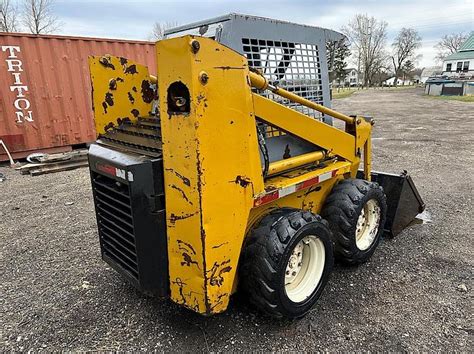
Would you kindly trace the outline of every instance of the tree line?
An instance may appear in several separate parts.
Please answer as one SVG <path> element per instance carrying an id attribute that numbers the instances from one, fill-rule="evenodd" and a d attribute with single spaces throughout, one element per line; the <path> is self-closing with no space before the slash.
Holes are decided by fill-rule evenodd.
<path id="1" fill-rule="evenodd" d="M 399 78 L 414 72 L 416 62 L 422 56 L 417 54 L 417 50 L 421 47 L 422 38 L 414 28 L 403 28 L 399 31 L 391 44 L 391 48 L 387 51 L 387 31 L 388 23 L 369 16 L 365 14 L 357 14 L 347 25 L 342 27 L 341 31 L 348 37 L 337 45 L 328 48 L 333 60 L 333 74 L 331 79 L 338 81 L 344 81 L 346 74 L 347 58 L 353 54 L 353 61 L 357 61 L 357 70 L 361 74 L 364 87 L 381 84 L 381 82 L 391 76 L 394 77 L 394 85 L 396 85 Z M 457 52 L 462 43 L 467 39 L 468 35 L 463 33 L 455 33 L 443 36 L 436 46 L 437 54 L 435 58 L 438 62 L 442 62 L 444 58 L 450 54 Z"/>
<path id="2" fill-rule="evenodd" d="M 60 29 L 61 23 L 53 12 L 54 0 L 24 0 L 20 3 L 16 3 L 10 0 L 0 0 L 0 32 L 22 32 L 26 31 L 35 34 L 46 34 L 54 32 Z"/>
<path id="3" fill-rule="evenodd" d="M 352 54 L 352 60 L 357 63 L 357 70 L 361 74 L 364 87 L 379 84 L 388 77 L 389 73 L 393 76 L 395 86 L 399 78 L 414 72 L 416 61 L 421 57 L 416 52 L 421 46 L 422 38 L 414 28 L 402 28 L 391 43 L 391 47 L 387 47 L 387 32 L 388 22 L 364 14 L 357 14 L 347 25 L 342 27 L 341 31 L 348 37 L 340 43 L 328 45 L 329 56 L 333 66 L 330 80 L 344 81 L 346 74 L 347 60 Z M 0 32 L 12 32 L 27 31 L 34 34 L 46 34 L 58 31 L 62 24 L 54 13 L 54 6 L 55 0 L 23 0 L 18 3 L 11 0 L 0 0 Z M 437 51 L 436 60 L 441 61 L 448 55 L 456 52 L 467 37 L 465 33 L 445 34 L 435 47 Z M 150 40 L 159 40 L 163 38 L 165 29 L 178 26 L 178 22 L 168 22 L 164 23 L 156 22 L 153 26 L 148 38 Z"/>

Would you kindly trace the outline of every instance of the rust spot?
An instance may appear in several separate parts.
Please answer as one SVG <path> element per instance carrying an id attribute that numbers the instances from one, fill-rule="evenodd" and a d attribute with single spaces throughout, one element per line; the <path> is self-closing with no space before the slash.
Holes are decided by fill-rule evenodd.
<path id="1" fill-rule="evenodd" d="M 248 177 L 244 176 L 242 176 L 238 175 L 235 180 L 234 182 L 245 188 L 250 184 L 252 183 L 250 179 Z"/>
<path id="2" fill-rule="evenodd" d="M 131 112 L 136 119 L 139 115 L 140 114 L 138 110 L 136 109 L 132 109 Z"/>
<path id="3" fill-rule="evenodd" d="M 174 170 L 169 168 L 165 170 L 169 171 L 174 172 L 176 176 L 182 180 L 185 185 L 190 186 L 190 182 L 189 178 L 186 177 L 180 174 Z"/>
<path id="4" fill-rule="evenodd" d="M 133 86 L 132 89 L 132 91 L 137 92 L 137 90 L 136 86 Z"/>
<path id="5" fill-rule="evenodd" d="M 120 64 L 122 65 L 126 65 L 128 61 L 126 58 L 122 57 L 120 57 L 119 60 L 120 60 Z"/>
<path id="6" fill-rule="evenodd" d="M 213 313 L 213 312 L 215 308 L 223 303 L 222 298 L 229 296 L 228 293 L 218 294 L 217 298 L 212 306 L 210 306 L 209 311 L 209 313 Z"/>
<path id="7" fill-rule="evenodd" d="M 109 82 L 109 89 L 112 90 L 116 90 L 117 86 L 117 81 L 115 79 L 111 79 Z"/>
<path id="8" fill-rule="evenodd" d="M 214 249 L 216 249 L 221 247 L 226 244 L 228 244 L 228 242 L 224 242 L 224 243 L 217 245 L 211 247 Z"/>
<path id="9" fill-rule="evenodd" d="M 197 213 L 190 213 L 192 214 L 187 213 L 179 215 L 175 215 L 174 213 L 171 213 L 169 221 L 173 224 L 177 221 L 186 219 L 190 217 L 191 217 Z"/>
<path id="10" fill-rule="evenodd" d="M 137 68 L 136 70 L 136 65 L 134 64 L 129 66 L 124 70 L 125 75 L 126 74 L 133 74 L 131 75 L 138 73 Z"/>
<path id="11" fill-rule="evenodd" d="M 145 103 L 150 103 L 154 100 L 155 96 L 155 93 L 149 81 L 147 80 L 143 80 L 141 86 L 141 90 L 142 98 Z"/>
<path id="12" fill-rule="evenodd" d="M 181 263 L 182 266 L 186 265 L 187 266 L 191 266 L 189 265 L 194 264 L 198 265 L 198 262 L 193 260 L 192 259 L 188 253 L 182 252 L 183 260 Z"/>
<path id="13" fill-rule="evenodd" d="M 214 69 L 230 70 L 241 70 L 245 69 L 243 67 L 239 67 L 225 66 L 218 66 L 213 68 L 216 68 Z"/>
<path id="14" fill-rule="evenodd" d="M 171 188 L 172 188 L 180 192 L 182 196 L 189 204 L 193 205 L 193 203 L 189 200 L 184 191 L 180 188 L 173 184 L 172 186 L 171 184 Z"/>
<path id="15" fill-rule="evenodd" d="M 113 94 L 108 92 L 105 94 L 105 98 L 104 101 L 108 106 L 112 106 L 114 105 Z"/>
<path id="16" fill-rule="evenodd" d="M 213 266 L 209 271 L 210 275 L 208 278 L 209 280 L 209 284 L 212 286 L 220 286 L 222 285 L 224 280 L 223 275 L 223 274 L 231 271 L 232 267 L 228 265 L 230 262 L 230 260 L 226 260 L 220 263 L 215 262 Z"/>
<path id="17" fill-rule="evenodd" d="M 200 94 L 196 97 L 196 100 L 198 104 L 201 103 L 202 100 L 206 100 L 206 98 L 202 93 Z"/>
<path id="18" fill-rule="evenodd" d="M 179 249 L 185 251 L 191 251 L 195 256 L 196 254 L 196 253 L 192 245 L 186 242 L 181 240 L 177 240 L 178 246 Z"/>
<path id="19" fill-rule="evenodd" d="M 115 125 L 111 122 L 109 122 L 104 128 L 105 131 L 107 131 L 113 128 L 114 126 Z"/>
<path id="20" fill-rule="evenodd" d="M 102 102 L 102 106 L 104 110 L 104 113 L 107 113 L 107 107 L 108 107 L 106 102 Z"/>
<path id="21" fill-rule="evenodd" d="M 190 186 L 190 181 L 187 177 L 183 176 L 182 175 L 175 171 L 175 175 L 181 179 L 185 185 Z"/>
<path id="22" fill-rule="evenodd" d="M 124 79 L 120 77 L 118 77 L 116 78 L 117 82 L 124 82 Z"/>
<path id="23" fill-rule="evenodd" d="M 131 93 L 132 92 L 128 92 L 128 98 L 131 103 L 134 104 L 135 100 Z"/>
<path id="24" fill-rule="evenodd" d="M 117 122 L 119 125 L 122 124 L 126 123 L 130 123 L 130 119 L 127 117 L 119 117 L 118 119 L 117 117 Z"/>
<path id="25" fill-rule="evenodd" d="M 186 303 L 186 299 L 183 292 L 183 288 L 186 284 L 180 278 L 176 278 L 173 282 L 172 280 L 171 283 L 176 285 L 179 287 L 179 291 L 182 301 L 181 305 L 182 304 L 185 305 Z"/>
<path id="26" fill-rule="evenodd" d="M 99 61 L 104 67 L 109 68 L 113 70 L 115 70 L 115 66 L 111 63 L 111 58 L 107 56 L 102 56 L 99 60 Z"/>

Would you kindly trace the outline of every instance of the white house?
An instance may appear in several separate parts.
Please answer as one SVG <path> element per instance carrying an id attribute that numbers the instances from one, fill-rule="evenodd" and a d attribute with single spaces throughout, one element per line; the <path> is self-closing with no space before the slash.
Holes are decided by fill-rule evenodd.
<path id="1" fill-rule="evenodd" d="M 345 82 L 345 86 L 356 86 L 360 85 L 361 81 L 361 76 L 357 69 L 353 68 L 350 68 L 345 70 L 346 72 L 346 76 L 344 82 Z"/>
<path id="2" fill-rule="evenodd" d="M 443 74 L 452 78 L 465 78 L 469 79 L 474 77 L 474 32 L 472 32 L 468 38 L 461 46 L 457 52 L 450 55 L 445 58 L 443 62 Z"/>
<path id="3" fill-rule="evenodd" d="M 349 69 L 345 69 L 345 76 L 343 81 L 335 80 L 333 82 L 333 86 L 342 86 L 346 87 L 350 86 L 352 87 L 359 86 L 361 83 L 362 79 L 361 75 L 356 68 L 347 68 Z"/>
<path id="4" fill-rule="evenodd" d="M 398 78 L 397 81 L 397 86 L 402 86 L 413 85 L 413 82 L 410 80 L 404 80 L 400 78 Z M 391 77 L 383 82 L 383 85 L 386 86 L 394 86 L 395 81 L 395 77 Z"/>

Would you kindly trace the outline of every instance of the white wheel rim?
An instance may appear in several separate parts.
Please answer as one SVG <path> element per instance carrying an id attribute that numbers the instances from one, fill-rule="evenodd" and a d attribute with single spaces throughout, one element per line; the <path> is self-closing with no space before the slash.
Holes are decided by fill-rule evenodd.
<path id="1" fill-rule="evenodd" d="M 370 199 L 366 203 L 362 209 L 360 214 L 358 218 L 356 229 L 356 245 L 359 250 L 367 250 L 373 243 L 378 233 L 381 214 L 379 203 L 374 199 Z"/>
<path id="2" fill-rule="evenodd" d="M 325 263 L 325 247 L 322 241 L 315 236 L 309 235 L 300 240 L 293 250 L 288 262 L 285 273 L 285 288 L 286 294 L 290 300 L 297 303 L 302 302 L 309 298 L 317 287 L 322 277 Z"/>

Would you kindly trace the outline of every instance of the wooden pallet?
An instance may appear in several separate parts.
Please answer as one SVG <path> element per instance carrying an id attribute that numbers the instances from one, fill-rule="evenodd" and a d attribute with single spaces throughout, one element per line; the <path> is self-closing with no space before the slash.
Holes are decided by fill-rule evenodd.
<path id="1" fill-rule="evenodd" d="M 78 150 L 69 152 L 54 154 L 45 156 L 37 159 L 41 162 L 35 163 L 28 163 L 16 168 L 23 175 L 29 174 L 32 176 L 36 176 L 51 173 L 65 171 L 88 166 L 87 150 Z"/>

